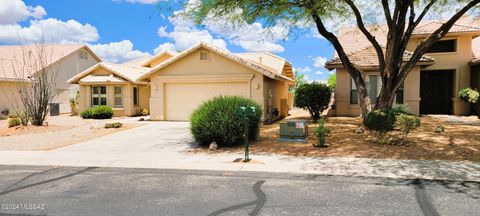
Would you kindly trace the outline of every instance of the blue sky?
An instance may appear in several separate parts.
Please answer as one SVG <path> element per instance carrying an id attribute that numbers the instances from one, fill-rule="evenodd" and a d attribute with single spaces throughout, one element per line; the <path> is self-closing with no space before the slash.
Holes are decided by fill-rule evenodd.
<path id="1" fill-rule="evenodd" d="M 90 45 L 98 55 L 106 61 L 121 62 L 153 54 L 157 51 L 168 49 L 181 50 L 199 41 L 206 41 L 235 52 L 268 51 L 285 58 L 291 62 L 295 68 L 306 74 L 309 80 L 326 80 L 329 74 L 322 64 L 333 56 L 333 47 L 324 39 L 316 36 L 315 30 L 307 30 L 293 37 L 285 38 L 281 27 L 274 27 L 268 37 L 264 37 L 266 28 L 260 23 L 256 23 L 236 32 L 221 30 L 225 23 L 210 24 L 203 28 L 194 25 L 188 20 L 172 18 L 172 11 L 160 11 L 154 0 L 85 0 L 81 1 L 67 0 L 0 0 L 0 44 L 18 44 L 19 37 L 24 41 L 35 41 L 42 37 L 50 43 L 85 43 Z"/>

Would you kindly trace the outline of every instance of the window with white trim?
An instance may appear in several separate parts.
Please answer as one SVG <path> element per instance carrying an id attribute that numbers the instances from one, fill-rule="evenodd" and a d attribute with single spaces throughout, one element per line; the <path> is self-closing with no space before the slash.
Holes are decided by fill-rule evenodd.
<path id="1" fill-rule="evenodd" d="M 91 98 L 92 98 L 91 102 L 91 106 L 96 106 L 107 105 L 107 91 L 106 86 L 92 86 L 91 93 Z"/>
<path id="2" fill-rule="evenodd" d="M 371 101 L 372 105 L 376 103 L 376 100 L 379 94 L 382 87 L 382 83 L 381 76 L 377 75 L 366 75 L 364 79 L 367 90 L 367 93 Z M 358 94 L 357 89 L 355 83 L 353 79 L 351 79 L 350 92 L 350 104 L 358 104 Z"/>
<path id="3" fill-rule="evenodd" d="M 357 89 L 355 83 L 353 79 L 351 79 L 350 86 L 350 104 L 358 104 L 358 96 Z"/>
<path id="4" fill-rule="evenodd" d="M 117 108 L 122 108 L 123 106 L 123 102 L 122 87 L 120 86 L 115 86 L 114 89 L 114 107 Z"/>
<path id="5" fill-rule="evenodd" d="M 382 80 L 380 75 L 369 75 L 365 77 L 365 82 L 367 90 L 368 95 L 371 101 L 371 103 L 372 105 L 377 103 L 376 102 L 377 98 L 380 93 L 382 86 Z"/>

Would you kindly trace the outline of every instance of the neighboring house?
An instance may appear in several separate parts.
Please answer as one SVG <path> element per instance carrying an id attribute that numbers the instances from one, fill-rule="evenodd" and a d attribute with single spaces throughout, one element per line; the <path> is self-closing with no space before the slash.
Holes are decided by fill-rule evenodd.
<path id="1" fill-rule="evenodd" d="M 50 69 L 46 70 L 56 76 L 54 80 L 55 84 L 56 98 L 54 103 L 59 103 L 60 113 L 66 113 L 70 112 L 69 98 L 75 97 L 78 91 L 78 85 L 68 84 L 67 80 L 84 70 L 101 61 L 87 46 L 83 45 L 9 45 L 5 46 L 0 46 L 0 111 L 7 109 L 11 111 L 17 106 L 12 103 L 18 103 L 20 100 L 18 93 L 19 85 L 29 85 L 30 81 L 29 76 L 34 77 L 36 72 L 24 67 L 31 67 L 32 64 L 38 63 L 38 56 L 42 56 L 44 64 Z M 29 64 L 23 61 L 31 61 Z"/>
<path id="2" fill-rule="evenodd" d="M 402 86 L 397 92 L 395 103 L 407 105 L 411 111 L 417 114 L 446 114 L 465 115 L 470 114 L 470 105 L 460 100 L 458 93 L 460 89 L 467 87 L 479 88 L 479 67 L 474 65 L 480 64 L 480 38 L 480 26 L 478 21 L 468 17 L 464 17 L 455 24 L 444 38 L 435 44 L 417 64 L 415 68 L 410 72 Z M 339 33 L 339 38 L 354 65 L 364 73 L 364 77 L 372 104 L 374 105 L 382 85 L 378 70 L 378 59 L 374 48 L 356 27 L 343 28 Z M 335 114 L 339 116 L 357 116 L 361 114 L 355 84 L 343 66 L 340 59 L 336 57 L 326 63 L 326 68 L 336 71 L 336 78 L 335 99 L 336 107 Z M 443 24 L 439 21 L 426 21 L 416 28 L 407 46 L 407 50 L 404 56 L 404 61 L 408 60 L 412 53 L 422 40 L 426 38 Z M 384 45 L 386 41 L 387 27 L 383 25 L 371 27 L 379 43 Z"/>
<path id="3" fill-rule="evenodd" d="M 125 115 L 129 116 L 138 114 L 143 107 L 149 109 L 151 120 L 173 120 L 186 121 L 194 109 L 204 101 L 219 95 L 237 95 L 253 99 L 263 107 L 264 121 L 271 121 L 287 116 L 293 101 L 288 101 L 289 96 L 288 89 L 294 82 L 291 64 L 284 59 L 269 53 L 233 53 L 217 48 L 205 43 L 200 43 L 180 53 L 162 52 L 152 57 L 136 60 L 122 64 L 100 63 L 88 69 L 69 80 L 70 83 L 80 84 L 80 111 L 92 106 L 105 105 L 113 108 L 116 116 Z M 279 110 L 279 115 L 274 115 L 274 110 Z"/>

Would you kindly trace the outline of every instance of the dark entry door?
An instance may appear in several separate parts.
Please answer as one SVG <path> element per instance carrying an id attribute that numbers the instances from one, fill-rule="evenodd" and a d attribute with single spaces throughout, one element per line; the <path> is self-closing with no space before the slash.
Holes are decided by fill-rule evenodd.
<path id="1" fill-rule="evenodd" d="M 420 95 L 421 99 L 420 106 L 420 114 L 452 114 L 453 112 L 452 104 L 453 88 L 453 78 L 454 70 L 439 70 L 437 71 L 421 71 L 420 90 Z"/>

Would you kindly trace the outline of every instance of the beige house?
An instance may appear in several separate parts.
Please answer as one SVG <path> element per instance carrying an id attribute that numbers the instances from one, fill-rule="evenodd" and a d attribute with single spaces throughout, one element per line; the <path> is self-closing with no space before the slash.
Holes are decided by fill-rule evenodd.
<path id="1" fill-rule="evenodd" d="M 164 52 L 151 57 L 132 61 L 122 64 L 100 63 L 88 69 L 69 80 L 70 83 L 79 84 L 81 96 L 80 109 L 83 110 L 91 106 L 106 105 L 113 107 L 116 115 L 137 115 L 143 107 L 150 110 L 150 116 L 152 120 L 163 120 L 186 121 L 194 109 L 204 101 L 219 95 L 237 95 L 253 99 L 263 107 L 264 121 L 272 121 L 287 115 L 293 102 L 289 98 L 288 87 L 294 83 L 291 64 L 284 59 L 269 53 L 233 53 L 217 48 L 205 43 L 201 43 L 180 53 Z M 279 115 L 274 115 L 274 110 L 278 110 Z"/>
<path id="2" fill-rule="evenodd" d="M 18 90 L 20 85 L 29 85 L 30 80 L 28 77 L 35 76 L 35 72 L 25 68 L 41 55 L 48 68 L 49 73 L 55 74 L 55 87 L 57 95 L 54 103 L 59 103 L 60 113 L 66 113 L 70 112 L 69 98 L 74 97 L 78 90 L 78 85 L 74 85 L 67 83 L 68 79 L 101 61 L 87 46 L 83 45 L 27 45 L 23 46 L 17 45 L 0 46 L 0 111 L 8 110 L 12 111 L 17 106 L 15 105 L 19 100 Z M 25 61 L 30 61 L 30 63 L 25 63 Z"/>
<path id="3" fill-rule="evenodd" d="M 435 44 L 418 63 L 414 69 L 410 72 L 396 96 L 396 103 L 407 105 L 411 111 L 417 114 L 448 114 L 465 115 L 470 114 L 470 105 L 460 100 L 458 93 L 460 89 L 467 87 L 479 88 L 478 83 L 478 69 L 474 69 L 480 54 L 480 23 L 468 17 L 462 17 L 452 28 L 445 38 Z M 370 98 L 374 105 L 382 85 L 378 70 L 378 61 L 376 53 L 370 43 L 356 27 L 349 27 L 341 30 L 339 34 L 340 41 L 344 46 L 354 65 L 363 72 Z M 334 58 L 326 63 L 326 69 L 336 70 L 335 107 L 335 114 L 339 116 L 359 116 L 361 112 L 358 103 L 356 88 L 351 78 L 343 66 L 338 57 Z M 407 50 L 404 56 L 404 61 L 408 60 L 415 48 L 443 23 L 439 21 L 429 21 L 421 24 L 415 30 L 412 37 L 407 46 Z M 374 35 L 381 44 L 386 43 L 387 26 L 375 26 Z"/>

